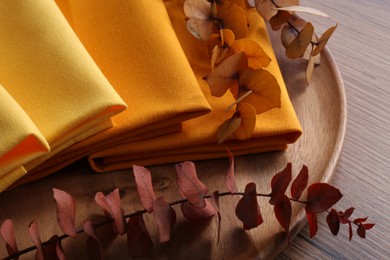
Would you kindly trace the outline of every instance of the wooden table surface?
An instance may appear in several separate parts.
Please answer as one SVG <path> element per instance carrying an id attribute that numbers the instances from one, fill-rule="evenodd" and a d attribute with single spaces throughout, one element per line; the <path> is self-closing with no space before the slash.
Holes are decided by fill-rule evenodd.
<path id="1" fill-rule="evenodd" d="M 336 23 L 339 25 L 328 46 L 335 59 L 343 78 L 346 92 L 348 117 L 344 148 L 332 184 L 340 189 L 344 195 L 341 201 L 335 206 L 339 209 L 345 209 L 351 206 L 356 208 L 354 216 L 369 216 L 369 222 L 377 223 L 374 229 L 369 231 L 366 239 L 361 239 L 355 235 L 352 242 L 348 242 L 348 229 L 343 225 L 338 236 L 334 237 L 328 230 L 323 213 L 320 217 L 318 233 L 315 238 L 310 239 L 307 224 L 289 246 L 278 255 L 276 259 L 390 259 L 390 171 L 390 136 L 386 133 L 390 126 L 390 1 L 384 0 L 365 1 L 361 0 L 344 0 L 310 1 L 302 0 L 300 4 L 318 9 L 330 15 L 330 19 L 307 15 L 303 16 L 313 22 L 319 33 Z M 77 182 L 71 179 L 67 185 L 73 185 L 80 194 L 71 194 L 87 203 L 92 198 L 86 199 L 82 189 L 87 185 L 93 185 L 89 189 L 108 191 L 123 184 L 129 177 L 122 173 L 113 179 L 110 175 L 79 178 Z M 38 205 L 13 205 L 1 208 L 0 217 L 12 217 L 26 220 L 35 218 L 41 214 L 42 208 L 51 208 L 46 219 L 55 219 L 52 201 L 48 203 L 47 199 L 38 202 L 40 195 L 36 198 Z M 21 201 L 37 194 L 15 192 L 1 197 L 0 202 L 4 204 L 12 200 Z M 69 174 L 80 175 L 86 166 L 82 161 L 66 171 Z M 200 246 L 187 236 L 182 242 L 179 235 L 174 242 L 184 246 L 192 245 Z M 44 226 L 41 221 L 41 230 L 48 234 L 59 233 L 58 227 Z M 27 236 L 18 238 L 26 241 L 30 244 L 25 228 L 17 231 Z M 207 227 L 192 227 L 192 233 L 201 232 Z M 207 259 L 209 255 L 193 255 L 191 259 Z M 128 210 L 138 202 L 128 201 L 125 206 Z M 179 226 L 175 232 L 181 232 L 186 226 Z M 38 190 L 41 184 L 37 181 L 33 186 Z M 240 254 L 240 259 L 247 259 L 245 252 Z M 251 251 L 243 247 L 241 249 L 251 255 Z M 60 175 L 52 179 L 62 181 Z M 31 254 L 22 259 L 33 258 Z M 209 243 L 201 246 L 212 247 Z M 191 251 L 198 249 L 192 246 Z M 21 213 L 17 217 L 15 212 Z M 162 248 L 157 247 L 157 252 Z M 167 254 L 165 259 L 170 259 Z M 0 251 L 4 251 L 3 245 Z M 21 224 L 26 225 L 25 221 Z"/>
<path id="2" fill-rule="evenodd" d="M 319 9 L 329 15 L 330 19 L 308 16 L 304 16 L 313 21 L 317 30 L 321 32 L 334 23 L 339 25 L 328 46 L 335 59 L 343 78 L 346 91 L 347 103 L 347 131 L 343 150 L 334 179 L 332 184 L 342 189 L 344 196 L 337 206 L 343 208 L 354 206 L 356 213 L 369 216 L 369 220 L 377 223 L 374 229 L 369 232 L 366 239 L 353 238 L 352 242 L 348 242 L 347 230 L 342 227 L 338 236 L 334 237 L 329 232 L 324 220 L 320 222 L 318 233 L 314 239 L 310 239 L 307 225 L 294 240 L 292 244 L 279 255 L 277 259 L 390 259 L 390 137 L 389 133 L 390 121 L 390 1 L 384 0 L 342 0 L 313 1 L 303 0 L 301 4 Z"/>

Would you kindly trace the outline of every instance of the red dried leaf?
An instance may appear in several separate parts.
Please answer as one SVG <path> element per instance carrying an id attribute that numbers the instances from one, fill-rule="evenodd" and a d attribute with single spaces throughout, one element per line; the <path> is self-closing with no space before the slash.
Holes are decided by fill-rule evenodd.
<path id="1" fill-rule="evenodd" d="M 75 220 L 75 212 L 76 214 L 75 202 L 72 196 L 66 192 L 58 189 L 53 188 L 53 194 L 55 201 L 56 199 L 57 208 L 56 212 L 57 216 L 57 221 L 62 231 L 66 234 L 72 237 L 76 237 Z"/>
<path id="2" fill-rule="evenodd" d="M 341 199 L 342 195 L 339 189 L 326 183 L 315 183 L 308 187 L 307 199 L 307 203 L 305 207 L 306 211 L 313 213 L 320 213 L 326 211 L 338 201 Z"/>
<path id="3" fill-rule="evenodd" d="M 29 225 L 28 233 L 31 238 L 33 242 L 36 247 L 36 251 L 35 258 L 37 260 L 44 260 L 43 250 L 42 247 L 41 240 L 39 236 L 37 223 L 36 220 L 33 220 Z"/>
<path id="4" fill-rule="evenodd" d="M 341 224 L 345 224 L 349 223 L 349 220 L 348 219 L 352 214 L 354 210 L 354 208 L 352 207 L 346 210 L 344 211 L 346 212 L 339 211 L 338 213 L 339 219 Z"/>
<path id="5" fill-rule="evenodd" d="M 133 170 L 135 178 L 135 182 L 137 187 L 138 195 L 143 206 L 149 213 L 152 212 L 153 208 L 152 207 L 153 201 L 157 199 L 157 197 L 155 193 L 153 188 L 151 175 L 149 170 L 141 166 L 133 165 Z"/>
<path id="6" fill-rule="evenodd" d="M 363 224 L 363 226 L 365 230 L 369 230 L 373 228 L 375 225 L 376 224 L 370 223 L 366 223 L 368 224 Z"/>
<path id="7" fill-rule="evenodd" d="M 358 218 L 353 221 L 353 223 L 358 224 L 362 223 L 367 221 L 368 217 L 364 217 L 366 218 Z"/>
<path id="8" fill-rule="evenodd" d="M 236 190 L 236 186 L 234 172 L 234 157 L 230 151 L 231 150 L 227 150 L 230 162 L 230 165 L 226 175 L 225 181 L 227 189 L 233 194 Z"/>
<path id="9" fill-rule="evenodd" d="M 103 210 L 106 216 L 114 219 L 114 225 L 113 223 L 114 232 L 119 234 L 122 235 L 126 233 L 124 220 L 123 217 L 123 210 L 121 205 L 121 201 L 119 193 L 119 189 L 118 188 L 106 196 L 105 197 L 103 193 L 99 192 L 95 195 L 95 201 Z"/>
<path id="10" fill-rule="evenodd" d="M 351 241 L 353 236 L 353 234 L 352 225 L 350 221 L 348 222 L 349 226 L 349 241 Z"/>
<path id="11" fill-rule="evenodd" d="M 285 195 L 284 195 L 278 204 L 274 206 L 274 212 L 277 219 L 280 224 L 286 232 L 287 233 L 288 241 L 289 239 L 289 229 L 291 221 L 292 209 L 291 204 L 289 198 Z"/>
<path id="12" fill-rule="evenodd" d="M 271 197 L 270 201 L 268 202 L 272 205 L 276 205 L 281 202 L 282 199 L 283 201 L 283 197 L 288 186 L 292 178 L 291 167 L 291 163 L 288 163 L 286 167 L 282 171 L 278 173 L 272 178 L 271 185 L 272 190 Z"/>
<path id="13" fill-rule="evenodd" d="M 298 200 L 301 196 L 303 192 L 307 186 L 308 182 L 308 169 L 304 164 L 300 172 L 296 178 L 294 180 L 291 187 L 291 197 L 294 199 Z"/>
<path id="14" fill-rule="evenodd" d="M 153 243 L 150 235 L 146 227 L 145 223 L 143 219 L 143 215 L 137 215 L 139 216 L 130 217 L 128 221 L 127 230 L 127 244 L 129 252 L 131 257 L 135 257 L 146 256 L 148 253 L 149 248 L 153 247 Z"/>
<path id="15" fill-rule="evenodd" d="M 86 248 L 89 259 L 103 259 L 103 250 L 101 245 L 96 235 L 93 224 L 90 220 L 87 220 L 84 224 L 84 230 L 88 237 L 86 244 Z"/>
<path id="16" fill-rule="evenodd" d="M 14 227 L 12 220 L 8 219 L 6 219 L 2 224 L 0 229 L 0 233 L 6 243 L 6 248 L 9 255 L 15 254 L 19 252 L 17 245 L 15 236 Z M 18 256 L 17 258 L 14 259 L 18 259 Z"/>
<path id="17" fill-rule="evenodd" d="M 58 236 L 57 235 L 53 235 L 48 241 L 49 242 L 54 242 L 43 247 L 43 251 L 44 257 L 46 260 L 65 260 L 66 258 Z"/>
<path id="18" fill-rule="evenodd" d="M 162 196 L 158 198 L 153 202 L 153 214 L 156 225 L 157 224 L 159 232 L 159 240 L 161 243 L 166 242 L 170 240 L 170 234 L 172 219 L 172 211 L 170 206 L 163 196 Z"/>
<path id="19" fill-rule="evenodd" d="M 235 212 L 236 216 L 243 222 L 243 228 L 246 230 L 257 227 L 264 222 L 261 215 L 259 206 L 257 201 L 256 184 L 254 183 L 248 183 L 245 188 L 244 195 L 239 201 L 236 207 Z"/>
<path id="20" fill-rule="evenodd" d="M 219 193 L 218 191 L 214 191 L 211 195 L 211 203 L 216 211 L 217 211 L 217 217 L 218 215 L 217 222 L 218 220 L 217 237 L 217 244 L 219 244 L 221 231 L 221 217 L 219 203 Z"/>
<path id="21" fill-rule="evenodd" d="M 203 208 L 206 204 L 204 199 L 204 195 L 207 194 L 208 190 L 207 186 L 198 179 L 194 163 L 187 161 L 176 165 L 177 177 L 177 183 L 181 191 L 185 196 L 191 204 L 199 208 Z"/>
<path id="22" fill-rule="evenodd" d="M 339 231 L 340 226 L 340 222 L 337 211 L 333 209 L 331 209 L 330 213 L 327 215 L 326 220 L 331 232 L 334 236 L 338 236 L 337 235 Z"/>
<path id="23" fill-rule="evenodd" d="M 366 231 L 363 225 L 363 224 L 360 223 L 358 226 L 357 233 L 361 238 L 365 238 L 366 236 Z"/>
<path id="24" fill-rule="evenodd" d="M 306 211 L 306 216 L 309 224 L 310 236 L 311 238 L 315 236 L 317 232 L 318 228 L 317 221 L 317 215 L 315 213 L 311 213 Z"/>
<path id="25" fill-rule="evenodd" d="M 217 212 L 213 206 L 209 201 L 210 200 L 205 200 L 205 207 L 201 208 L 196 207 L 192 205 L 193 204 L 187 202 L 181 204 L 181 209 L 184 216 L 187 220 L 194 222 L 198 222 L 209 218 L 214 216 Z"/>

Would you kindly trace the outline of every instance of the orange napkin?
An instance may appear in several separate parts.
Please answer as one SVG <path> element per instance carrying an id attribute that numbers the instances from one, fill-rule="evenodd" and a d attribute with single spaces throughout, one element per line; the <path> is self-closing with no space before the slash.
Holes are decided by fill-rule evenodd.
<path id="1" fill-rule="evenodd" d="M 204 93 L 212 108 L 212 113 L 184 122 L 182 132 L 138 142 L 123 144 L 93 153 L 89 157 L 90 164 L 97 171 L 108 171 L 129 168 L 134 164 L 147 165 L 177 162 L 187 160 L 208 159 L 226 156 L 226 148 L 230 149 L 235 155 L 286 149 L 288 143 L 294 143 L 301 134 L 301 128 L 287 93 L 268 35 L 263 19 L 253 9 L 248 11 L 248 16 L 250 27 L 248 37 L 258 42 L 272 59 L 271 65 L 267 68 L 277 79 L 282 89 L 281 98 L 281 108 L 273 109 L 257 116 L 257 123 L 252 138 L 247 141 L 230 140 L 220 145 L 216 143 L 216 134 L 218 127 L 231 115 L 224 112 L 225 108 L 234 101 L 229 92 L 221 98 L 211 96 L 208 84 L 201 78 L 211 71 L 209 59 L 205 42 L 197 40 L 187 31 L 183 9 L 184 0 L 164 1 L 177 36 Z"/>
<path id="2" fill-rule="evenodd" d="M 0 192 L 6 188 L 16 180 L 56 153 L 77 142 L 93 135 L 112 126 L 110 117 L 126 109 L 125 104 L 106 79 L 83 46 L 54 2 L 43 0 L 26 1 L 18 0 L 5 0 L 0 2 L 0 125 Z"/>

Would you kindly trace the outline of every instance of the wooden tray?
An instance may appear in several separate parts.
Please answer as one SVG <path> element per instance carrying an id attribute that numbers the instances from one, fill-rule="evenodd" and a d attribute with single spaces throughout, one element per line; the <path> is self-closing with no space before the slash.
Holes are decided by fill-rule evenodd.
<path id="1" fill-rule="evenodd" d="M 329 182 L 335 171 L 342 147 L 346 124 L 346 104 L 343 84 L 337 68 L 328 50 L 322 53 L 321 67 L 316 68 L 310 86 L 306 86 L 304 75 L 306 61 L 287 60 L 281 46 L 278 33 L 271 32 L 271 36 L 291 99 L 303 128 L 303 135 L 298 142 L 290 146 L 286 152 L 276 152 L 236 157 L 236 176 L 238 189 L 242 190 L 248 182 L 256 182 L 259 192 L 270 192 L 270 180 L 274 174 L 284 168 L 287 162 L 293 162 L 293 178 L 304 164 L 309 167 L 310 177 L 309 182 Z M 120 188 L 123 199 L 123 206 L 126 213 L 141 209 L 136 192 L 131 171 L 124 171 L 108 174 L 94 174 L 85 161 L 81 161 L 47 178 L 4 193 L 0 195 L 0 222 L 7 218 L 12 218 L 15 224 L 19 249 L 33 245 L 27 234 L 28 223 L 33 219 L 37 219 L 42 240 L 48 240 L 52 234 L 62 234 L 56 223 L 55 203 L 52 197 L 52 187 L 63 189 L 73 195 L 77 202 L 77 226 L 81 227 L 83 222 L 90 217 L 95 223 L 102 219 L 102 212 L 93 201 L 94 195 L 97 191 L 110 192 L 116 187 Z M 156 244 L 149 258 L 168 259 L 251 259 L 255 257 L 268 259 L 277 255 L 287 244 L 284 233 L 274 217 L 273 209 L 268 203 L 268 199 L 259 199 L 264 220 L 261 226 L 248 232 L 243 231 L 233 211 L 239 198 L 222 197 L 220 202 L 222 210 L 222 229 L 220 242 L 217 246 L 217 223 L 215 217 L 206 223 L 194 225 L 186 221 L 177 209 L 178 220 L 173 230 L 171 241 L 165 244 Z M 206 183 L 211 191 L 216 190 L 224 191 L 224 176 L 229 163 L 227 159 L 196 162 L 199 178 Z M 165 195 L 168 200 L 172 201 L 178 198 L 173 165 L 150 167 L 154 177 L 153 183 L 157 192 Z M 125 238 L 106 235 L 103 244 L 106 259 L 129 259 Z M 69 259 L 85 259 L 85 234 L 78 237 L 64 240 L 63 245 Z M 294 238 L 306 222 L 303 207 L 294 203 L 291 233 Z M 156 242 L 156 233 L 152 216 L 146 215 L 146 222 Z M 108 231 L 111 227 L 98 228 L 98 237 Z M 5 247 L 1 246 L 0 256 L 6 256 Z M 29 260 L 34 255 L 30 253 L 24 257 Z"/>

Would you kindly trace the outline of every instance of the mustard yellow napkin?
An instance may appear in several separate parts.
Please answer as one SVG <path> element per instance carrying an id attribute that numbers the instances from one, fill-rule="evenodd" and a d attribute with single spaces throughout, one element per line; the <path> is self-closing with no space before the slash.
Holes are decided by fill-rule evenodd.
<path id="1" fill-rule="evenodd" d="M 167 163 L 190 160 L 216 158 L 226 156 L 226 148 L 230 149 L 235 155 L 286 149 L 288 143 L 293 143 L 301 134 L 301 129 L 288 95 L 263 20 L 255 10 L 249 10 L 248 17 L 250 26 L 248 37 L 258 42 L 272 59 L 269 70 L 277 79 L 282 89 L 281 98 L 281 109 L 276 108 L 257 116 L 257 123 L 252 138 L 247 141 L 230 140 L 220 145 L 216 143 L 216 133 L 219 126 L 230 116 L 224 112 L 225 108 L 234 101 L 228 92 L 222 99 L 211 96 L 209 87 L 202 77 L 210 72 L 210 63 L 205 42 L 197 40 L 186 30 L 185 17 L 183 10 L 183 0 L 164 1 L 172 23 L 183 49 L 190 63 L 204 94 L 212 107 L 212 113 L 184 122 L 182 132 L 134 143 L 120 145 L 93 153 L 89 156 L 89 160 L 94 169 L 98 171 L 107 171 L 128 168 L 134 164 L 145 165 Z"/>
<path id="2" fill-rule="evenodd" d="M 112 126 L 111 117 L 125 109 L 126 105 L 114 90 L 99 69 L 71 28 L 54 1 L 40 0 L 29 1 L 19 0 L 5 0 L 0 2 L 0 85 L 0 117 L 1 123 L 0 130 L 0 191 L 56 153 L 77 142 L 93 135 Z"/>
<path id="3" fill-rule="evenodd" d="M 120 0 L 57 0 L 56 2 L 76 34 L 105 76 L 129 107 L 126 111 L 113 118 L 114 127 L 70 147 L 44 163 L 31 174 L 20 180 L 18 185 L 46 175 L 96 151 L 113 148 L 121 144 L 129 144 L 133 142 L 182 130 L 180 123 L 184 120 L 202 115 L 210 111 L 210 107 L 187 60 L 173 29 L 163 2 L 159 0 L 126 1 Z"/>

